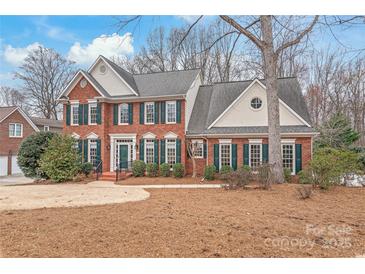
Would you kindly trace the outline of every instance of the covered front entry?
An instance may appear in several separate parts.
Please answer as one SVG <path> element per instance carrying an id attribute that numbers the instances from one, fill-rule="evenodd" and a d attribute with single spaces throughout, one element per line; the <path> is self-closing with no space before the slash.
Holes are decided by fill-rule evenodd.
<path id="1" fill-rule="evenodd" d="M 111 162 L 110 171 L 112 172 L 119 168 L 120 169 L 131 169 L 132 163 L 136 158 L 136 134 L 110 134 L 111 141 L 111 145 L 110 154 L 111 159 L 110 164 Z"/>

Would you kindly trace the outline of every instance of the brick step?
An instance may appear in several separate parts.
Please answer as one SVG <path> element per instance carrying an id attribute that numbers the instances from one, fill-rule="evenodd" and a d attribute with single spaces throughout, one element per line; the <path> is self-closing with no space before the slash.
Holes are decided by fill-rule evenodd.
<path id="1" fill-rule="evenodd" d="M 103 172 L 101 176 L 100 175 L 99 180 L 103 180 L 114 181 L 116 180 L 116 172 Z M 119 173 L 119 178 L 117 179 L 121 180 L 126 179 L 128 177 L 132 176 L 132 173 L 130 172 L 123 172 Z"/>

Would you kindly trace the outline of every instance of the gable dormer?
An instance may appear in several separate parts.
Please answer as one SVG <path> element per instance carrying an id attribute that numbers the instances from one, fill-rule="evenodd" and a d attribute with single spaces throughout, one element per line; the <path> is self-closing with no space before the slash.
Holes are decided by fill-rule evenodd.
<path id="1" fill-rule="evenodd" d="M 107 91 L 110 96 L 126 96 L 131 95 L 138 96 L 134 83 L 133 76 L 126 71 L 123 70 L 107 59 L 100 55 L 95 62 L 90 68 L 88 72 L 92 75 L 101 86 Z"/>

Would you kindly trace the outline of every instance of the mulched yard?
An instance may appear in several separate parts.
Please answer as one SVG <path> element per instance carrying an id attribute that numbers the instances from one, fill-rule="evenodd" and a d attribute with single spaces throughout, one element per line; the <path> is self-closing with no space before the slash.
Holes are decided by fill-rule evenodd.
<path id="1" fill-rule="evenodd" d="M 44 209 L 0 212 L 0 255 L 6 257 L 353 257 L 365 254 L 365 189 L 353 189 L 337 187 L 327 192 L 316 191 L 310 200 L 298 200 L 295 185 L 276 185 L 270 191 L 252 190 L 226 191 L 222 189 L 159 189 L 149 190 L 151 197 L 145 201 L 111 205 L 73 208 Z"/>
<path id="2" fill-rule="evenodd" d="M 166 177 L 129 177 L 126 179 L 118 181 L 116 184 L 123 185 L 153 185 L 174 184 L 224 184 L 224 182 L 220 180 L 214 180 L 210 181 L 206 180 L 202 181 L 202 178 L 199 177 L 193 178 L 187 176 L 182 178 Z"/>

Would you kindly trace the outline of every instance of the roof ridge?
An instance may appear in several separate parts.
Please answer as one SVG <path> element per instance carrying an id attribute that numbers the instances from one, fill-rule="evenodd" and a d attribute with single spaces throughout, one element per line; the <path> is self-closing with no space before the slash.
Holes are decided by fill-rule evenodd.
<path id="1" fill-rule="evenodd" d="M 111 60 L 102 55 L 100 55 L 112 65 L 116 66 L 117 68 L 122 70 L 127 73 L 131 75 L 133 75 L 133 74 L 124 69 L 120 66 Z"/>
<path id="2" fill-rule="evenodd" d="M 202 70 L 199 68 L 195 68 L 193 69 L 188 69 L 178 70 L 162 71 L 153 72 L 141 73 L 132 74 L 133 76 L 142 75 L 152 74 L 165 73 L 180 72 L 185 71 Z"/>
<path id="3" fill-rule="evenodd" d="M 240 80 L 228 81 L 214 82 L 211 84 L 220 84 L 231 83 L 246 82 L 255 81 L 253 80 L 265 81 L 265 78 L 258 78 L 256 77 L 252 79 Z M 297 79 L 297 76 L 288 76 L 284 77 L 279 77 L 276 79 L 289 79 L 294 78 L 292 79 Z"/>

